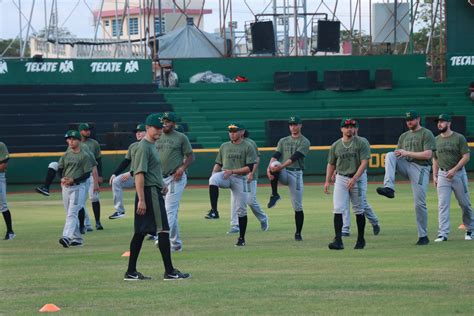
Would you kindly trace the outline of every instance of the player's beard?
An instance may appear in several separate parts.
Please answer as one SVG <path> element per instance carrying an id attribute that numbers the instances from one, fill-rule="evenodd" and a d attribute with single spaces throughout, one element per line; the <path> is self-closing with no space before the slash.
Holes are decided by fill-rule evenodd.
<path id="1" fill-rule="evenodd" d="M 447 131 L 448 127 L 446 126 L 443 128 L 438 128 L 438 131 L 441 133 L 445 133 Z"/>

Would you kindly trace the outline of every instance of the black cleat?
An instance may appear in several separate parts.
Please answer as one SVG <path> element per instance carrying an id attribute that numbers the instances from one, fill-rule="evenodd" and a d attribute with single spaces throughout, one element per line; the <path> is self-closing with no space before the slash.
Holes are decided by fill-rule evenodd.
<path id="1" fill-rule="evenodd" d="M 268 208 L 273 208 L 276 204 L 281 198 L 280 199 L 280 195 L 276 194 L 278 195 L 272 195 L 271 194 L 270 199 L 267 205 Z"/>
<path id="2" fill-rule="evenodd" d="M 87 228 L 83 227 L 81 228 L 80 229 L 80 233 L 82 234 L 86 234 L 86 229 Z"/>
<path id="3" fill-rule="evenodd" d="M 328 244 L 328 248 L 332 250 L 340 250 L 344 249 L 344 245 L 343 245 L 342 241 L 337 241 L 339 240 L 334 239 L 334 241 Z"/>
<path id="4" fill-rule="evenodd" d="M 299 233 L 295 233 L 294 239 L 296 240 L 294 241 L 302 241 L 303 240 L 301 234 Z"/>
<path id="5" fill-rule="evenodd" d="M 4 240 L 13 240 L 15 238 L 16 234 L 12 231 L 8 232 L 7 232 L 4 238 Z"/>
<path id="6" fill-rule="evenodd" d="M 382 195 L 386 197 L 391 199 L 395 197 L 395 191 L 393 189 L 386 187 L 378 187 L 376 190 L 379 195 Z"/>
<path id="7" fill-rule="evenodd" d="M 361 240 L 358 239 L 355 245 L 354 249 L 364 249 L 366 244 L 365 239 L 361 239 Z"/>
<path id="8" fill-rule="evenodd" d="M 110 214 L 109 219 L 116 219 L 121 218 L 125 216 L 125 213 L 123 212 L 119 212 L 118 211 L 114 212 L 111 216 Z"/>
<path id="9" fill-rule="evenodd" d="M 165 281 L 176 280 L 181 280 L 190 278 L 192 276 L 188 273 L 183 273 L 176 269 L 175 269 L 170 273 L 164 273 L 164 279 Z"/>
<path id="10" fill-rule="evenodd" d="M 70 243 L 70 246 L 73 247 L 79 247 L 83 246 L 83 243 L 81 242 L 76 242 L 74 241 Z"/>
<path id="11" fill-rule="evenodd" d="M 135 271 L 136 272 L 130 273 L 126 272 L 124 276 L 124 280 L 127 281 L 135 281 L 150 280 L 151 278 L 152 277 L 145 276 L 139 272 Z"/>
<path id="12" fill-rule="evenodd" d="M 373 225 L 373 234 L 377 236 L 380 232 L 380 227 L 377 223 L 376 225 Z"/>
<path id="13" fill-rule="evenodd" d="M 207 219 L 219 219 L 219 215 L 218 211 L 214 210 L 211 209 L 205 217 Z"/>
<path id="14" fill-rule="evenodd" d="M 50 196 L 49 190 L 50 189 L 44 186 L 39 186 L 41 187 L 36 187 L 35 190 L 36 192 L 46 196 Z"/>
<path id="15" fill-rule="evenodd" d="M 63 237 L 59 239 L 59 243 L 65 248 L 69 248 L 70 246 L 70 242 L 68 238 L 64 237 Z"/>
<path id="16" fill-rule="evenodd" d="M 343 237 L 349 237 L 350 235 L 350 233 L 348 232 L 342 232 L 341 235 Z"/>
<path id="17" fill-rule="evenodd" d="M 88 232 L 92 232 L 93 231 L 92 227 L 86 227 L 86 231 Z"/>
<path id="18" fill-rule="evenodd" d="M 420 237 L 417 242 L 416 245 L 427 245 L 429 244 L 429 240 L 427 236 L 423 236 L 425 237 Z"/>
<path id="19" fill-rule="evenodd" d="M 96 224 L 96 230 L 103 230 L 104 229 L 100 222 Z"/>
<path id="20" fill-rule="evenodd" d="M 246 239 L 242 238 L 239 237 L 236 244 L 234 245 L 237 247 L 241 247 L 245 246 L 245 240 Z"/>

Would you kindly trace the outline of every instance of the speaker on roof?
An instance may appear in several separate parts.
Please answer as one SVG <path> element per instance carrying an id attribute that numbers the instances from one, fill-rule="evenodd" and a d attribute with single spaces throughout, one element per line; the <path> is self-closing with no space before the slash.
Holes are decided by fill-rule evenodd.
<path id="1" fill-rule="evenodd" d="M 260 22 L 250 23 L 252 42 L 252 54 L 275 54 L 275 48 L 274 29 L 272 21 L 264 21 Z"/>
<path id="2" fill-rule="evenodd" d="M 339 52 L 340 48 L 340 21 L 332 21 L 318 20 L 318 28 L 317 47 L 317 51 L 324 52 Z"/>

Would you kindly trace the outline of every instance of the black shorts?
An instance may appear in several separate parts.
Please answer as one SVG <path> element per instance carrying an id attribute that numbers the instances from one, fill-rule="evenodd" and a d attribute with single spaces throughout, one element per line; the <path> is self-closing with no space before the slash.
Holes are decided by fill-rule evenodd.
<path id="1" fill-rule="evenodd" d="M 138 195 L 136 194 L 135 200 L 135 204 L 134 223 L 135 233 L 150 234 L 154 234 L 161 231 L 169 231 L 169 226 L 165 207 L 165 203 L 163 197 L 161 193 L 161 189 L 155 186 L 145 186 L 144 191 L 146 207 L 146 211 L 144 215 L 140 215 L 136 214 L 138 202 Z"/>

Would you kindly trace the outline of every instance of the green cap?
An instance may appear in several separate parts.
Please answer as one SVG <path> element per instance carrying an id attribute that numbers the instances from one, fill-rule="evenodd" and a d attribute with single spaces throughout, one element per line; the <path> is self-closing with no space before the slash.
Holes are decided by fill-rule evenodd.
<path id="1" fill-rule="evenodd" d="M 68 130 L 65 135 L 65 138 L 75 138 L 79 140 L 81 140 L 81 136 L 79 131 L 75 130 Z"/>
<path id="2" fill-rule="evenodd" d="M 451 115 L 444 113 L 442 114 L 441 114 L 434 120 L 435 122 L 442 121 L 451 122 L 452 120 L 452 119 Z"/>
<path id="3" fill-rule="evenodd" d="M 238 131 L 243 130 L 243 126 L 239 123 L 235 122 L 231 122 L 228 126 L 228 130 L 231 131 Z"/>
<path id="4" fill-rule="evenodd" d="M 419 118 L 419 116 L 417 112 L 413 110 L 411 110 L 405 113 L 405 119 L 406 121 L 413 120 Z"/>
<path id="5" fill-rule="evenodd" d="M 301 124 L 302 122 L 301 118 L 299 116 L 295 115 L 294 116 L 290 116 L 288 122 L 290 124 Z"/>
<path id="6" fill-rule="evenodd" d="M 82 123 L 80 124 L 79 125 L 78 130 L 81 131 L 85 130 L 89 130 L 91 129 L 89 124 L 87 123 Z"/>
<path id="7" fill-rule="evenodd" d="M 341 120 L 340 127 L 352 126 L 357 127 L 358 127 L 358 124 L 356 120 L 352 118 L 344 118 Z"/>
<path id="8" fill-rule="evenodd" d="M 177 117 L 175 113 L 173 112 L 164 112 L 162 116 L 162 120 L 166 119 L 173 122 L 177 122 Z"/>
<path id="9" fill-rule="evenodd" d="M 137 124 L 136 128 L 132 131 L 134 132 L 135 132 L 135 133 L 139 131 L 141 132 L 146 131 L 146 127 L 145 124 L 139 123 L 141 124 Z"/>
<path id="10" fill-rule="evenodd" d="M 145 124 L 149 126 L 153 126 L 157 128 L 162 128 L 163 126 L 161 119 L 161 115 L 158 113 L 152 113 L 154 114 L 150 114 L 146 119 L 146 120 Z"/>

